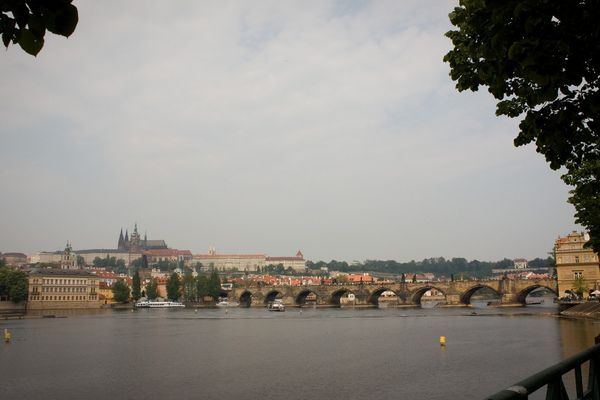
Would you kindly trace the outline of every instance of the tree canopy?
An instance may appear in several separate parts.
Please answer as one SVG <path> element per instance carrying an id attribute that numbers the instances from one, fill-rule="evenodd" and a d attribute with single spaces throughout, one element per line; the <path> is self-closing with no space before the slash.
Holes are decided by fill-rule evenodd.
<path id="1" fill-rule="evenodd" d="M 112 289 L 114 300 L 120 303 L 125 303 L 129 301 L 130 289 L 126 282 L 122 280 L 119 280 L 113 284 Z"/>
<path id="2" fill-rule="evenodd" d="M 146 295 L 149 300 L 153 300 L 157 298 L 158 296 L 158 284 L 155 278 L 153 278 L 148 283 L 146 287 Z"/>
<path id="3" fill-rule="evenodd" d="M 213 270 L 208 278 L 207 287 L 208 295 L 213 297 L 214 299 L 218 299 L 221 293 L 221 281 L 219 275 L 217 271 L 213 269 Z"/>
<path id="4" fill-rule="evenodd" d="M 132 282 L 132 292 L 131 294 L 133 299 L 137 301 L 141 298 L 141 279 L 139 274 L 139 270 L 136 269 L 134 275 L 133 273 Z"/>
<path id="5" fill-rule="evenodd" d="M 15 303 L 26 300 L 28 296 L 28 281 L 26 272 L 14 270 L 4 266 L 0 262 L 0 300 L 10 300 Z"/>
<path id="6" fill-rule="evenodd" d="M 173 272 L 168 279 L 166 283 L 167 297 L 169 300 L 176 301 L 180 298 L 180 289 L 181 283 L 179 277 L 177 273 Z"/>
<path id="7" fill-rule="evenodd" d="M 93 261 L 93 267 L 104 268 L 109 271 L 117 273 L 127 273 L 127 268 L 123 259 L 116 259 L 116 257 L 108 257 L 103 258 L 95 257 Z"/>
<path id="8" fill-rule="evenodd" d="M 597 21 L 600 14 L 600 0 L 558 1 L 536 0 L 460 0 L 460 5 L 449 14 L 451 23 L 458 29 L 446 32 L 454 47 L 443 58 L 451 67 L 450 75 L 459 91 L 469 90 L 476 91 L 483 85 L 498 100 L 496 114 L 520 119 L 519 132 L 514 141 L 516 147 L 534 142 L 539 153 L 543 154 L 552 169 L 566 168 L 565 182 L 575 187 L 569 201 L 575 205 L 577 221 L 589 230 L 592 237 L 599 235 L 598 219 L 590 218 L 588 210 L 598 210 L 599 195 L 584 204 L 580 197 L 581 185 L 599 185 L 600 135 L 600 32 Z M 596 251 L 600 251 L 600 240 L 590 242 Z"/>
<path id="9" fill-rule="evenodd" d="M 26 52 L 35 56 L 39 53 L 44 44 L 44 37 L 47 30 L 55 34 L 68 37 L 74 32 L 78 22 L 78 9 L 72 4 L 72 0 L 0 0 L 0 31 L 4 46 L 8 48 L 10 43 L 17 44 Z"/>
<path id="10" fill-rule="evenodd" d="M 505 269 L 513 267 L 513 261 L 506 258 L 495 262 L 474 260 L 469 261 L 461 257 L 457 257 L 450 259 L 446 259 L 443 257 L 434 257 L 418 261 L 400 262 L 393 260 L 366 260 L 363 262 L 353 262 L 350 266 L 348 263 L 332 260 L 330 262 L 320 261 L 315 263 L 309 262 L 307 264 L 310 269 L 315 270 L 324 267 L 331 271 L 337 271 L 351 273 L 371 272 L 376 273 L 394 274 L 398 275 L 410 273 L 433 273 L 437 276 L 444 276 L 449 277 L 453 274 L 457 275 L 462 274 L 482 278 L 490 276 L 493 269 Z M 546 259 L 537 258 L 528 262 L 530 268 L 549 268 L 554 266 L 554 261 L 550 256 Z"/>

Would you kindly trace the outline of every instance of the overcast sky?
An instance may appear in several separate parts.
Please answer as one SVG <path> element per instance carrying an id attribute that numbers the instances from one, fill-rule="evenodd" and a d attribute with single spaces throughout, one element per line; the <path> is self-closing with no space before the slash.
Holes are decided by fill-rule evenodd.
<path id="1" fill-rule="evenodd" d="M 13 45 L 0 56 L 2 95 L 0 99 L 0 252 L 62 249 L 68 239 L 77 248 L 116 248 L 120 228 L 132 230 L 134 223 L 152 239 L 163 239 L 172 247 L 203 254 L 211 244 L 222 253 L 266 253 L 274 256 L 293 255 L 299 249 L 311 260 L 419 259 L 439 256 L 486 260 L 546 257 L 556 237 L 580 228 L 573 223 L 574 208 L 567 204 L 568 189 L 532 146 L 514 148 L 518 121 L 494 117 L 495 101 L 485 90 L 475 93 L 458 93 L 448 75 L 450 67 L 441 60 L 452 44 L 443 34 L 451 28 L 447 16 L 456 1 L 183 1 L 171 2 L 74 0 L 81 20 L 69 40 L 48 33 L 43 50 L 35 59 Z"/>

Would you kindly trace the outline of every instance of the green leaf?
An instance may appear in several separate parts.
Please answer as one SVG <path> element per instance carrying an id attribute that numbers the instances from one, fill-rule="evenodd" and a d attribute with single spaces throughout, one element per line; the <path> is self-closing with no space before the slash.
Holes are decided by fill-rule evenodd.
<path id="1" fill-rule="evenodd" d="M 43 38 L 45 34 L 46 28 L 44 21 L 44 19 L 38 15 L 36 15 L 32 14 L 29 19 L 28 24 L 28 28 L 35 36 L 39 38 Z"/>
<path id="2" fill-rule="evenodd" d="M 12 38 L 12 35 L 7 32 L 3 32 L 2 35 L 2 41 L 4 45 L 4 46 L 8 48 L 8 44 L 9 45 Z"/>
<path id="3" fill-rule="evenodd" d="M 76 7 L 71 4 L 67 4 L 48 17 L 47 24 L 47 28 L 50 32 L 67 37 L 69 37 L 74 31 L 78 23 L 78 12 Z"/>
<path id="4" fill-rule="evenodd" d="M 30 31 L 24 28 L 21 32 L 18 42 L 21 48 L 26 52 L 31 55 L 36 56 L 42 48 L 44 43 L 44 39 L 37 37 Z"/>

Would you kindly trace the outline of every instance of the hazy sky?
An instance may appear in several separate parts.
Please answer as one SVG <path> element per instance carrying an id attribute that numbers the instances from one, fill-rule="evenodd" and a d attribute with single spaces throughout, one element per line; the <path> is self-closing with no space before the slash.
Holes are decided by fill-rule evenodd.
<path id="1" fill-rule="evenodd" d="M 567 205 L 568 189 L 532 146 L 514 148 L 518 121 L 494 117 L 495 101 L 487 92 L 457 93 L 442 59 L 452 44 L 443 35 L 450 27 L 447 16 L 457 1 L 182 1 L 172 2 L 75 0 L 81 21 L 69 40 L 47 33 L 45 46 L 36 59 L 13 45 L 0 56 L 2 95 L 0 99 L 0 251 L 61 250 L 68 239 L 77 248 L 115 248 L 120 228 L 133 228 L 134 223 L 152 239 L 165 239 L 171 247 L 203 254 L 211 244 L 220 252 L 262 252 L 272 255 L 292 255 L 300 248 L 310 260 L 418 259 L 437 256 L 487 260 L 520 257 L 546 257 L 556 237 L 575 229 L 572 206 Z"/>

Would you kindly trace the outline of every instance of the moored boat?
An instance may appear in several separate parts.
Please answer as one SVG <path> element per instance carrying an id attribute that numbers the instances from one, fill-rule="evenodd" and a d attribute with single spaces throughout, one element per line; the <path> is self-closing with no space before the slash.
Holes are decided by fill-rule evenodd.
<path id="1" fill-rule="evenodd" d="M 186 306 L 185 305 L 179 302 L 173 301 L 152 301 L 142 300 L 144 301 L 139 301 L 134 305 L 138 308 L 183 308 Z"/>
<path id="2" fill-rule="evenodd" d="M 235 302 L 231 302 L 227 300 L 222 300 L 217 303 L 216 304 L 217 307 L 238 307 L 239 305 L 239 303 Z"/>
<path id="3" fill-rule="evenodd" d="M 140 300 L 134 304 L 136 308 L 148 308 L 148 300 Z"/>
<path id="4" fill-rule="evenodd" d="M 285 306 L 282 300 L 280 299 L 276 299 L 273 301 L 268 303 L 267 308 L 270 311 L 285 311 Z"/>

